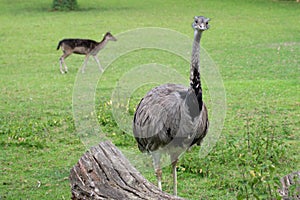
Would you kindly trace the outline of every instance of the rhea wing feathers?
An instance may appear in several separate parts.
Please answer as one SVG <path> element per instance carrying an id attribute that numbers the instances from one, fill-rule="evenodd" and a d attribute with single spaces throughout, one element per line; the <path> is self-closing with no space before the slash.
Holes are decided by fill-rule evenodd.
<path id="1" fill-rule="evenodd" d="M 195 139 L 200 138 L 199 131 L 204 132 L 199 130 L 200 116 L 201 118 L 197 98 L 192 89 L 189 89 L 181 85 L 171 84 L 167 84 L 155 88 L 148 93 L 141 101 L 137 108 L 134 118 L 134 122 L 133 131 L 140 150 L 144 152 L 146 151 L 150 152 L 155 150 L 168 144 L 173 140 L 172 145 L 181 146 L 183 145 L 188 147 L 192 144 L 196 143 Z"/>

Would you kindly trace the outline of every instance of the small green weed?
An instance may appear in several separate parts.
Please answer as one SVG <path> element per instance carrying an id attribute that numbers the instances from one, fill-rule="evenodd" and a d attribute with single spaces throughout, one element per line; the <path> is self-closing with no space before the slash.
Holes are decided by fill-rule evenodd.
<path id="1" fill-rule="evenodd" d="M 53 0 L 52 9 L 55 10 L 65 11 L 70 10 L 74 10 L 78 9 L 78 7 L 77 0 Z"/>
<path id="2" fill-rule="evenodd" d="M 285 169 L 295 167 L 293 158 L 289 157 L 286 150 L 289 146 L 284 142 L 286 135 L 282 134 L 285 130 L 283 121 L 275 122 L 271 120 L 269 115 L 263 112 L 256 112 L 244 116 L 244 134 L 233 135 L 229 135 L 220 139 L 215 149 L 205 158 L 197 159 L 196 151 L 190 155 L 186 154 L 180 163 L 178 170 L 196 174 L 204 178 L 209 178 L 211 182 L 211 187 L 215 187 L 226 190 L 230 193 L 235 193 L 237 199 L 276 199 L 280 198 L 277 191 L 280 186 L 279 180 Z"/>

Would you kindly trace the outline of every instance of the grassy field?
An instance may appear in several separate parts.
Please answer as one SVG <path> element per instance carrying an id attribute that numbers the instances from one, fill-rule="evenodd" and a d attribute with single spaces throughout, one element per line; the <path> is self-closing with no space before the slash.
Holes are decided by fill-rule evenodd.
<path id="1" fill-rule="evenodd" d="M 212 18 L 211 27 L 203 36 L 202 45 L 216 64 L 222 76 L 226 93 L 226 118 L 221 136 L 215 148 L 204 158 L 198 158 L 199 147 L 195 148 L 181 159 L 178 168 L 179 195 L 188 199 L 275 199 L 279 178 L 299 169 L 300 129 L 300 31 L 299 14 L 300 4 L 293 1 L 256 0 L 252 1 L 210 1 L 160 1 L 156 0 L 144 1 L 133 0 L 125 1 L 90 1 L 78 0 L 80 10 L 72 12 L 51 12 L 51 1 L 21 0 L 12 1 L 0 0 L 0 84 L 1 88 L 0 111 L 0 199 L 70 199 L 69 171 L 87 149 L 77 135 L 73 115 L 73 91 L 77 73 L 85 57 L 73 55 L 66 59 L 70 72 L 64 75 L 60 74 L 58 61 L 62 51 L 55 51 L 58 41 L 67 37 L 90 38 L 99 41 L 107 30 L 116 35 L 138 28 L 153 27 L 172 29 L 192 39 L 193 35 L 191 24 L 194 15 L 202 15 Z M 144 63 L 159 63 L 171 67 L 188 80 L 189 66 L 185 60 L 168 52 L 151 49 L 140 49 L 122 56 L 113 62 L 105 71 L 98 83 L 95 97 L 97 118 L 102 130 L 119 148 L 139 154 L 136 144 L 132 136 L 118 126 L 112 113 L 111 95 L 121 77 L 138 65 Z M 150 83 L 135 91 L 130 103 L 129 112 L 132 116 L 136 103 L 156 83 Z M 163 189 L 168 192 L 172 192 L 172 183 L 170 167 L 165 167 L 163 177 Z M 153 171 L 140 169 L 146 178 L 155 183 L 155 177 Z M 209 102 L 209 92 L 205 86 L 205 100 Z"/>

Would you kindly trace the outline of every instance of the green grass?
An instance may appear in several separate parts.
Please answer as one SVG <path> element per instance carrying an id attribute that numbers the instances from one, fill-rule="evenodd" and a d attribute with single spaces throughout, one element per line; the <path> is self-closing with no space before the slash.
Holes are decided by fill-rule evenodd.
<path id="1" fill-rule="evenodd" d="M 253 1 L 184 1 L 180 2 L 151 0 L 146 2 L 134 0 L 124 2 L 116 1 L 78 1 L 80 10 L 71 12 L 51 12 L 51 1 L 13 1 L 1 0 L 0 5 L 0 84 L 1 88 L 0 111 L 0 199 L 70 199 L 70 190 L 68 178 L 70 169 L 87 149 L 75 132 L 72 105 L 73 88 L 77 72 L 83 61 L 84 57 L 73 55 L 65 61 L 69 67 L 69 74 L 60 75 L 58 61 L 61 51 L 56 51 L 56 45 L 61 38 L 71 37 L 88 38 L 99 40 L 106 31 L 110 31 L 115 35 L 137 28 L 148 27 L 160 27 L 175 30 L 192 39 L 191 21 L 194 15 L 204 15 L 212 18 L 211 29 L 204 34 L 202 44 L 218 67 L 223 79 L 226 92 L 227 107 L 224 128 L 216 147 L 205 158 L 198 158 L 199 147 L 195 148 L 181 159 L 178 169 L 179 195 L 189 199 L 267 199 L 276 198 L 274 193 L 279 178 L 291 172 L 298 170 L 300 165 L 299 153 L 300 81 L 299 76 L 300 44 L 299 3 L 288 1 L 257 0 Z M 134 139 L 119 128 L 112 115 L 110 101 L 112 92 L 121 77 L 140 63 L 160 63 L 175 69 L 188 80 L 189 69 L 186 61 L 167 52 L 150 49 L 136 50 L 115 60 L 99 80 L 96 92 L 96 104 L 97 118 L 102 129 L 106 134 L 120 149 L 138 153 Z M 135 106 L 139 100 L 155 84 L 149 84 L 136 90 L 130 102 L 129 113 L 133 114 Z M 164 171 L 163 183 L 164 191 L 172 192 L 170 168 L 166 167 Z M 149 165 L 148 170 L 140 169 L 146 178 L 155 183 L 155 176 Z M 209 95 L 205 85 L 205 99 L 209 103 Z"/>

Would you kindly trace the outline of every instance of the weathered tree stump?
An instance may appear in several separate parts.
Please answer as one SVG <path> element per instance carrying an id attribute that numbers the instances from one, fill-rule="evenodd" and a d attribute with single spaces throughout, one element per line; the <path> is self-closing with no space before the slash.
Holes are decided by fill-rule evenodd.
<path id="1" fill-rule="evenodd" d="M 71 169 L 70 175 L 72 198 L 73 200 L 94 199 L 115 199 L 120 200 L 145 199 L 149 200 L 152 199 L 158 199 L 183 200 L 182 198 L 171 195 L 161 191 L 153 184 L 149 182 L 137 171 L 117 148 L 117 147 L 107 140 L 106 142 L 102 142 L 97 146 L 93 147 L 81 157 L 77 164 Z"/>
<path id="2" fill-rule="evenodd" d="M 282 188 L 279 190 L 278 191 L 281 196 L 282 196 L 282 200 L 300 200 L 300 171 L 298 171 L 287 175 L 280 179 L 281 184 Z M 293 187 L 295 188 L 292 188 Z"/>

